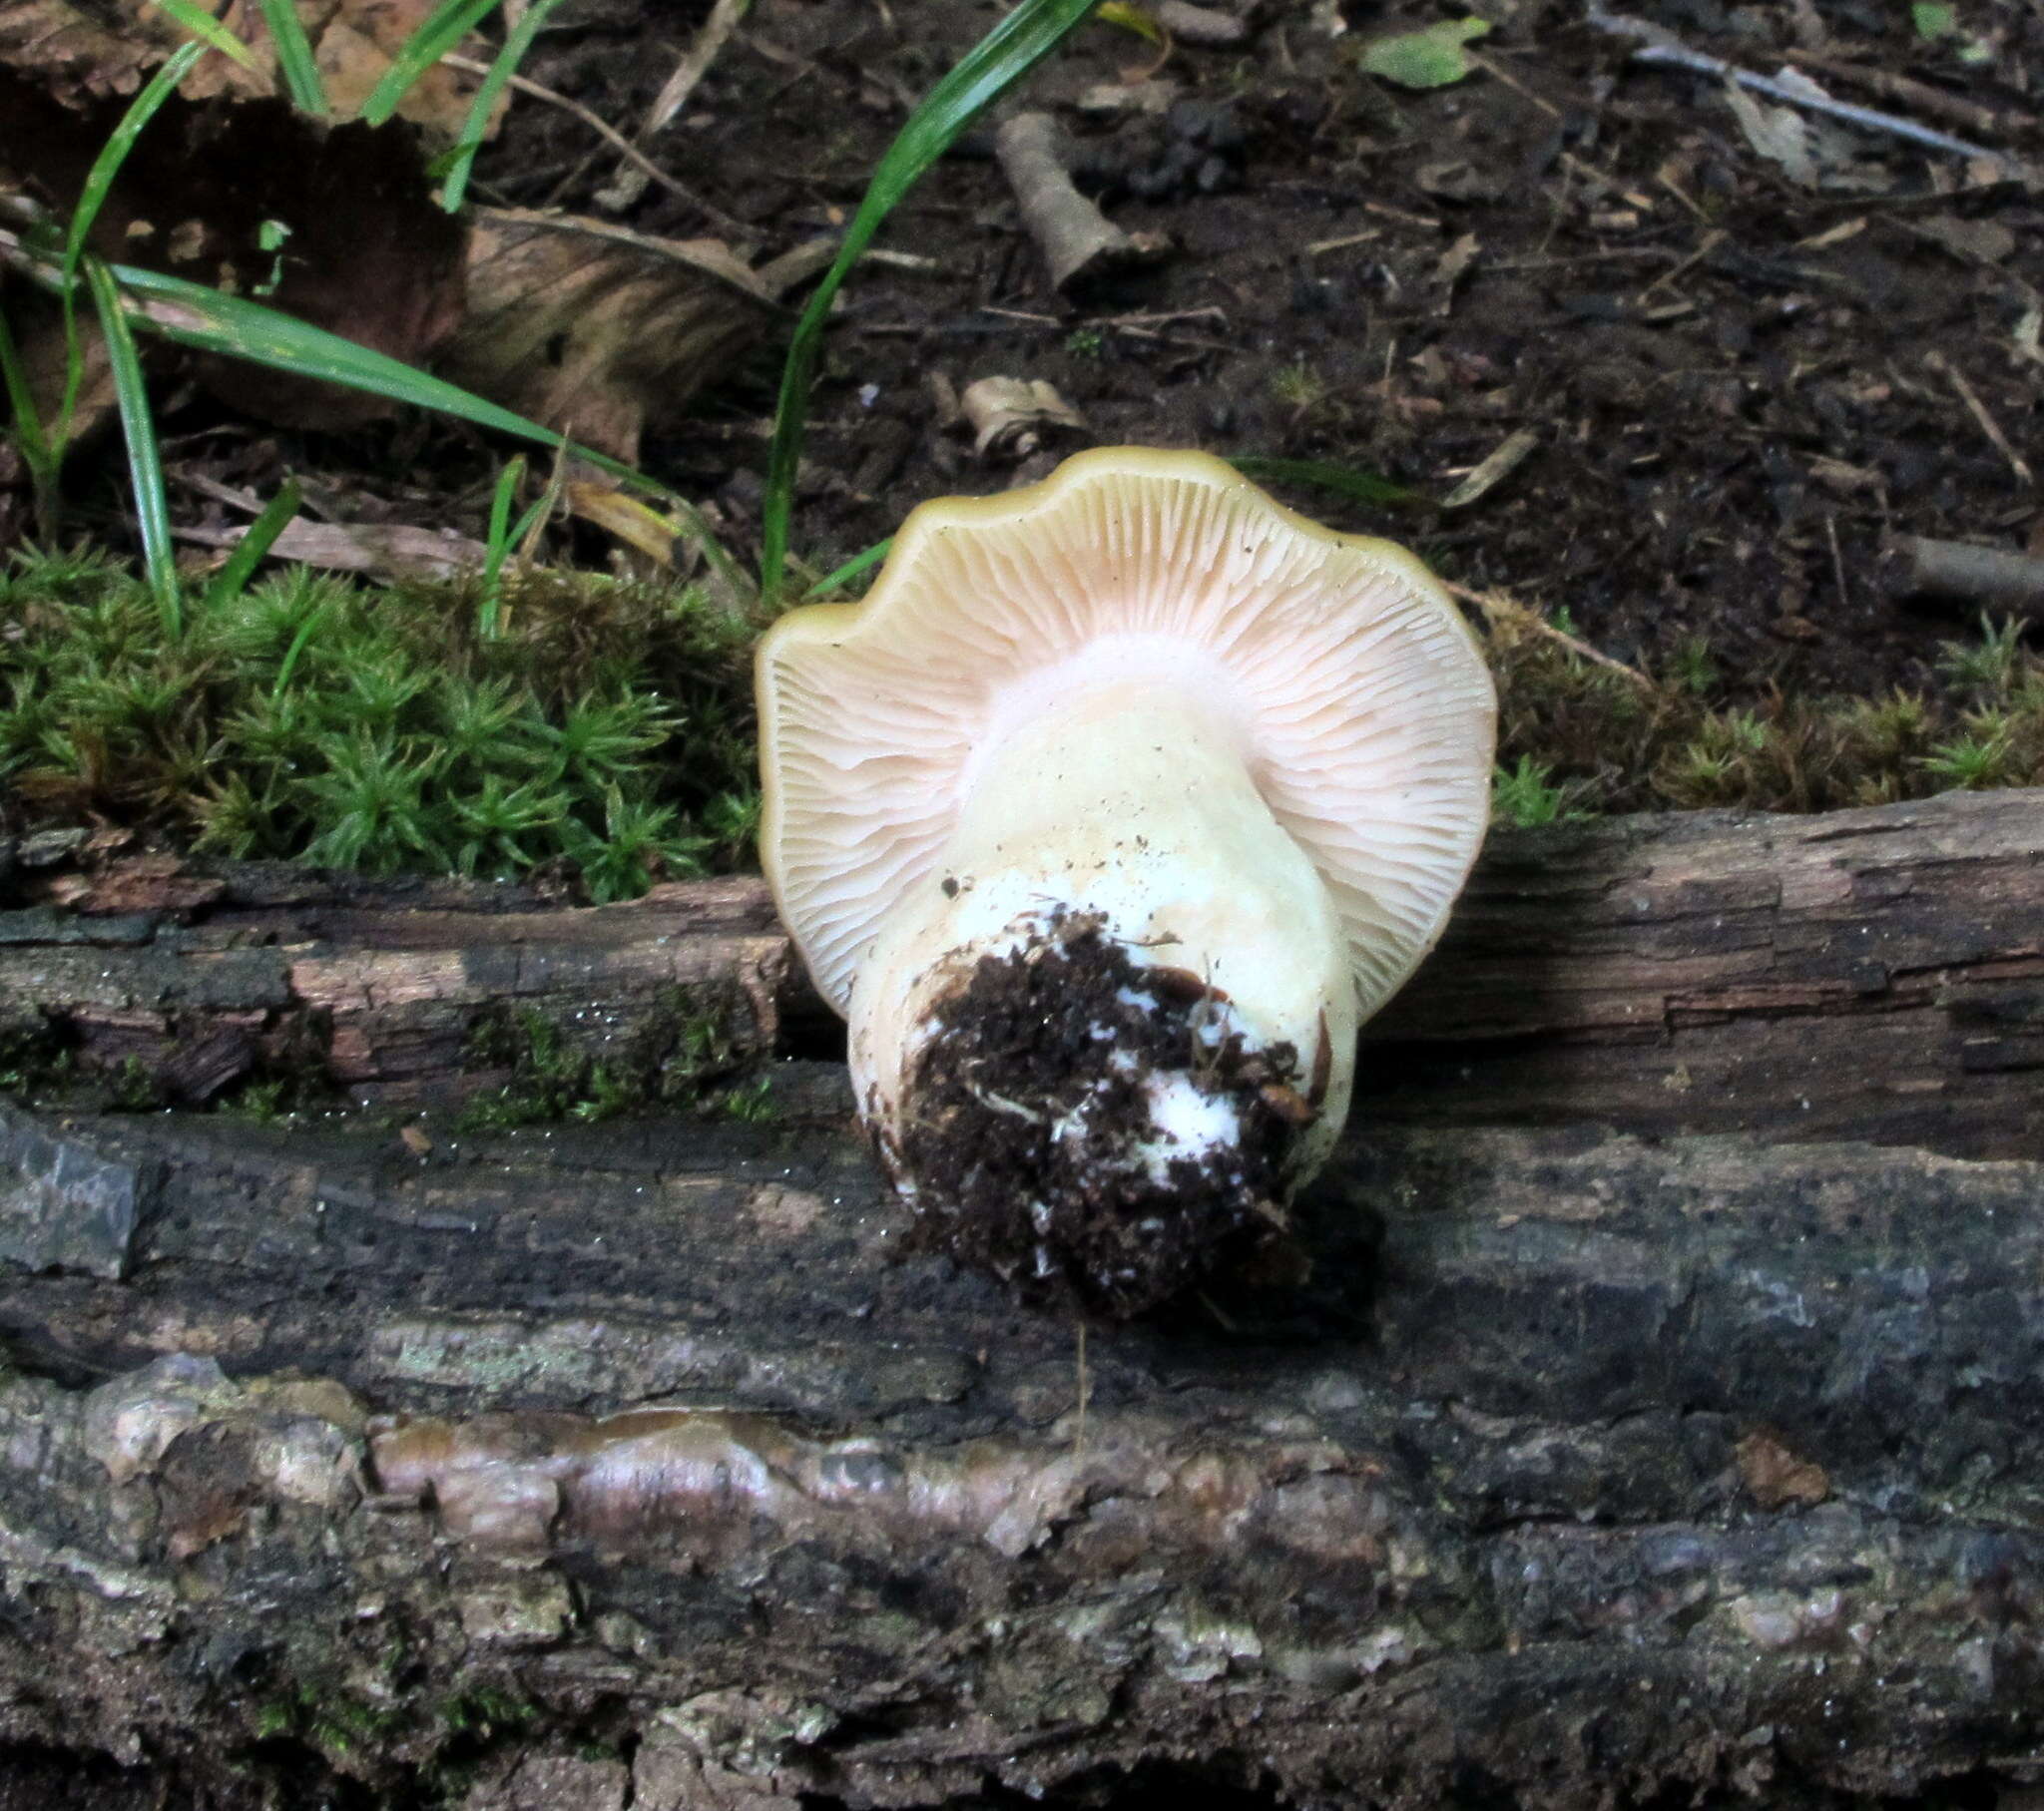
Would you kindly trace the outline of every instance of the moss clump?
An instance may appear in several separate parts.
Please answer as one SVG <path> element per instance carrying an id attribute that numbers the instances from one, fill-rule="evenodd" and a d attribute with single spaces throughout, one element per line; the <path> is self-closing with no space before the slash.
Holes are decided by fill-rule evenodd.
<path id="1" fill-rule="evenodd" d="M 458 1124 L 463 1132 L 499 1130 L 566 1120 L 598 1122 L 653 1105 L 722 1111 L 730 1118 L 756 1122 L 771 1118 L 770 1080 L 763 1075 L 739 1083 L 750 1056 L 737 1035 L 735 1009 L 722 1002 L 702 999 L 679 987 L 666 990 L 649 1019 L 607 1054 L 599 1055 L 545 1016 L 529 1008 L 489 1011 L 471 1027 L 466 1056 L 471 1068 L 510 1069 L 511 1081 L 470 1099 Z"/>
<path id="2" fill-rule="evenodd" d="M 22 824 L 100 819 L 168 829 L 197 846 L 237 857 L 285 857 L 382 873 L 405 869 L 499 877 L 556 871 L 592 901 L 633 896 L 661 875 L 688 875 L 744 857 L 756 819 L 749 662 L 756 627 L 688 588 L 626 584 L 590 574 L 532 573 L 506 585 L 497 635 L 481 635 L 473 585 L 411 585 L 371 591 L 294 569 L 215 606 L 191 599 L 183 638 L 167 640 L 156 604 L 133 577 L 90 555 L 18 558 L 0 579 L 0 773 Z"/>
<path id="3" fill-rule="evenodd" d="M 1936 688 L 1875 698 L 1793 697 L 1775 691 L 1741 707 L 1711 703 L 1717 673 L 1706 648 L 1686 643 L 1668 673 L 1642 683 L 1626 674 L 1595 665 L 1529 625 L 1501 617 L 1491 625 L 1490 649 L 1500 693 L 1500 743 L 1493 811 L 1499 822 L 1537 823 L 1572 814 L 1713 806 L 1796 812 L 1885 803 L 1962 787 L 2044 784 L 2044 664 L 2021 648 L 2014 628 L 1982 620 L 1978 642 L 1946 644 Z"/>
<path id="4" fill-rule="evenodd" d="M 37 1017 L 31 1021 L 0 1025 L 0 1094 L 28 1099 L 48 1089 L 68 1084 L 74 1076 L 73 1056 L 53 1025 Z"/>

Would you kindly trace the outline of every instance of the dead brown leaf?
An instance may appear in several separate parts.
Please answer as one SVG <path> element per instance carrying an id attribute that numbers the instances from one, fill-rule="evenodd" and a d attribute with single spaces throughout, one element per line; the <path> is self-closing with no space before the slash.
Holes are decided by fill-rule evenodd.
<path id="1" fill-rule="evenodd" d="M 152 122 L 144 153 L 128 159 L 100 215 L 90 244 L 103 255 L 249 296 L 409 363 L 424 363 L 450 332 L 461 312 L 466 227 L 434 204 L 412 131 L 402 125 L 321 127 L 268 98 L 226 107 L 194 104 L 179 96 Z M 0 70 L 0 170 L 62 212 L 72 205 L 125 103 L 111 96 L 67 107 L 20 74 Z M 289 377 L 237 360 L 202 359 L 192 369 L 211 390 L 236 407 L 281 425 L 330 429 L 351 426 L 395 412 L 381 399 Z M 24 350 L 33 363 L 61 368 L 62 350 L 42 336 Z"/>
<path id="2" fill-rule="evenodd" d="M 661 569 L 672 569 L 679 530 L 675 525 L 644 502 L 607 483 L 571 480 L 563 487 L 569 512 L 601 527 Z"/>
<path id="3" fill-rule="evenodd" d="M 642 429 L 674 420 L 692 394 L 760 336 L 777 311 L 766 285 L 720 241 L 658 239 L 600 222 L 517 211 L 478 211 L 468 270 L 468 316 L 441 361 L 445 376 L 614 457 L 636 462 Z"/>
<path id="4" fill-rule="evenodd" d="M 101 0 L 96 4 L 73 4 L 68 0 L 0 0 L 0 68 L 14 69 L 68 107 L 132 95 L 151 71 L 188 40 L 186 34 L 152 0 Z M 337 119 L 350 120 L 383 75 L 401 46 L 432 10 L 432 0 L 295 0 Z M 227 29 L 251 48 L 253 70 L 221 55 L 205 57 L 180 88 L 187 100 L 266 98 L 281 92 L 272 42 L 256 0 L 228 0 L 226 7 L 209 7 Z M 398 114 L 450 142 L 462 133 L 477 84 L 473 75 L 442 65 L 426 72 L 399 105 Z M 506 103 L 500 102 L 488 128 L 494 134 Z"/>
<path id="5" fill-rule="evenodd" d="M 975 433 L 974 452 L 987 462 L 1020 459 L 1037 449 L 1048 431 L 1084 429 L 1083 418 L 1048 380 L 989 375 L 970 384 L 959 398 L 960 411 Z"/>
<path id="6" fill-rule="evenodd" d="M 2016 235 L 2006 226 L 1992 220 L 1967 220 L 1948 214 L 1941 214 L 1916 222 L 1903 224 L 1920 236 L 1940 246 L 1962 262 L 1993 265 L 2005 261 L 2016 248 Z"/>
<path id="7" fill-rule="evenodd" d="M 480 571 L 488 553 L 482 544 L 451 529 L 435 529 L 405 524 L 317 523 L 298 518 L 287 524 L 272 546 L 271 556 L 327 570 L 358 573 L 385 580 L 400 578 L 440 580 Z M 177 530 L 180 539 L 228 549 L 240 542 L 245 530 L 212 530 L 194 527 Z"/>

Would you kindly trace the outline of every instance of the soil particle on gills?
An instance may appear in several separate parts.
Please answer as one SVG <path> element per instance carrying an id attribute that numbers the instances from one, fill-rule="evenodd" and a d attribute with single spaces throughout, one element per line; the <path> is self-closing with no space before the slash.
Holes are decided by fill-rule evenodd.
<path id="1" fill-rule="evenodd" d="M 1299 1132 L 1314 1119 L 1291 1044 L 1257 1047 L 1236 1024 L 1229 1000 L 1187 970 L 1139 962 L 1090 915 L 1059 913 L 1035 925 L 1019 948 L 982 956 L 930 1012 L 931 1029 L 911 1060 L 897 1146 L 882 1153 L 917 1216 L 917 1242 L 1014 1281 L 1028 1297 L 1123 1318 L 1162 1303 L 1229 1255 L 1245 1255 L 1283 1232 L 1287 1164 Z"/>

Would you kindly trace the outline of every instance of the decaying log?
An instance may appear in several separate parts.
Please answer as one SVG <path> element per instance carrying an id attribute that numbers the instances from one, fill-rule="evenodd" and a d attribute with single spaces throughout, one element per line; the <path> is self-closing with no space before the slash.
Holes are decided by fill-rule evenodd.
<path id="1" fill-rule="evenodd" d="M 230 1031 L 264 1053 L 288 1031 L 385 1105 L 286 1128 L 222 1115 L 0 1111 L 0 1787 L 9 1745 L 188 1803 L 440 1802 L 693 1811 L 978 1802 L 997 1790 L 1073 1806 L 1168 1791 L 1256 1806 L 1566 1805 L 1724 1794 L 1808 1806 L 1963 1782 L 1975 1796 L 2044 1788 L 2044 1164 L 2034 1154 L 2044 810 L 2015 793 L 1813 819 L 1651 819 L 1497 838 L 1454 930 L 1375 1048 L 1376 1092 L 1297 1217 L 1303 1276 L 1234 1280 L 1135 1325 L 1077 1327 L 924 1253 L 873 1173 L 835 1063 L 776 1062 L 767 1122 L 674 1113 L 482 1134 L 456 1131 L 431 1080 L 461 1063 L 477 1013 L 520 1002 L 601 1044 L 716 994 L 741 1047 L 766 1056 L 816 1022 L 784 947 L 744 882 L 578 913 L 508 890 L 376 888 L 277 870 L 17 868 L 0 978 L 89 1052 L 231 1069 Z M 1766 1092 L 1802 1073 L 1809 1109 Z"/>
<path id="2" fill-rule="evenodd" d="M 1495 832 L 1442 946 L 1367 1035 L 1357 1113 L 1374 1123 L 1563 1125 L 1590 1120 L 1642 1133 L 1734 1132 L 1776 1139 L 1869 1138 L 1974 1156 L 2037 1155 L 2036 1111 L 2044 1081 L 2044 795 L 2010 790 L 1805 818 L 1700 813 Z M 666 886 L 632 905 L 570 911 L 514 889 L 417 882 L 372 885 L 285 868 L 116 863 L 97 876 L 20 874 L 17 909 L 0 915 L 0 1019 L 30 1017 L 104 1067 L 135 1059 L 189 1098 L 177 1061 L 222 1031 L 240 1038 L 241 1072 L 309 1051 L 358 1099 L 426 1105 L 503 1078 L 475 1071 L 470 1036 L 485 1009 L 526 1008 L 590 1051 L 620 1053 L 657 1035 L 678 1004 L 718 1013 L 738 1053 L 825 1049 L 831 1033 L 756 881 Z M 205 1088 L 236 1073 L 230 1050 L 203 1071 Z"/>
<path id="3" fill-rule="evenodd" d="M 1714 1786 L 1809 1803 L 1820 1788 L 1902 1794 L 1948 1774 L 2044 1778 L 2038 1362 L 2044 1347 L 2044 1169 L 1871 1148 L 1519 1131 L 1409 1131 L 1354 1137 L 1303 1217 L 1313 1279 L 1276 1297 L 1235 1289 L 1168 1319 L 1089 1331 L 1019 1309 L 993 1283 L 899 1251 L 905 1224 L 851 1135 L 840 1070 L 794 1068 L 776 1124 L 564 1128 L 414 1151 L 390 1133 L 287 1132 L 195 1116 L 0 1117 L 0 1320 L 16 1365 L 0 1389 L 0 1523 L 11 1616 L 0 1644 L 0 1732 L 153 1770 L 182 1790 L 342 1774 L 400 1793 L 479 1764 L 473 1804 L 696 1806 L 933 1805 L 1001 1786 L 1064 1803 L 1119 1781 L 1242 1790 L 1254 1804 L 1429 1806 L 1480 1781 L 1496 1802 L 1565 1806 Z"/>
<path id="4" fill-rule="evenodd" d="M 197 865 L 151 857 L 22 889 L 27 903 L 0 913 L 0 1031 L 41 1034 L 99 1070 L 139 1062 L 175 1100 L 210 1100 L 183 1084 L 192 1049 L 226 1034 L 244 1041 L 238 1081 L 264 1065 L 313 1064 L 332 1084 L 364 1101 L 445 1102 L 504 1078 L 473 1062 L 473 1035 L 484 1014 L 535 1013 L 588 1050 L 622 1053 L 680 1010 L 714 1013 L 738 1056 L 760 1058 L 774 1050 L 783 1005 L 798 999 L 793 955 L 757 880 L 716 881 L 661 887 L 633 903 L 571 912 L 517 888 L 415 880 L 375 883 L 276 864 Z"/>

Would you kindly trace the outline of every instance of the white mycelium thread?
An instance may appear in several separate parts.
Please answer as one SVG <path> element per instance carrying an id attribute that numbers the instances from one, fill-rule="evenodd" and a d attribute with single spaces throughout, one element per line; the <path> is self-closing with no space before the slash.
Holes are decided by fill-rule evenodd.
<path id="1" fill-rule="evenodd" d="M 1173 1158 L 1185 1156 L 1201 1158 L 1213 1150 L 1232 1149 L 1239 1144 L 1243 1131 L 1240 1110 L 1229 1098 L 1204 1092 L 1193 1077 L 1184 1073 L 1153 1075 L 1143 1084 L 1161 1140 L 1147 1143 L 1142 1154 L 1152 1173 L 1162 1181 L 1168 1174 Z"/>

